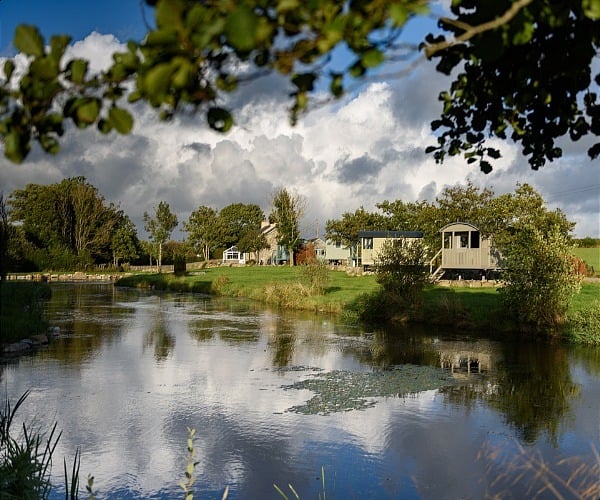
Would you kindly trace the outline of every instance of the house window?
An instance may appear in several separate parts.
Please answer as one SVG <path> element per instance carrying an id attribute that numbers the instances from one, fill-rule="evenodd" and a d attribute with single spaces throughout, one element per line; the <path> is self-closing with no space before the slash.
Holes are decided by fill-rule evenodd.
<path id="1" fill-rule="evenodd" d="M 335 242 L 335 247 L 337 248 L 341 248 L 341 242 L 342 241 L 338 240 L 336 241 Z"/>
<path id="2" fill-rule="evenodd" d="M 480 246 L 480 235 L 479 231 L 472 231 L 471 234 L 471 248 L 479 248 Z"/>
<path id="3" fill-rule="evenodd" d="M 373 249 L 373 238 L 371 237 L 367 237 L 363 238 L 363 249 Z"/>

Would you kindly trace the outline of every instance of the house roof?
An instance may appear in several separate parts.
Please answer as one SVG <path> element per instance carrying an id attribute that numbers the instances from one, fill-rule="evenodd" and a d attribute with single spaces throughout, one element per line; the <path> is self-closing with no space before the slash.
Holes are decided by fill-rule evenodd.
<path id="1" fill-rule="evenodd" d="M 379 231 L 359 231 L 358 236 L 361 238 L 365 237 L 384 238 L 423 238 L 423 231 Z"/>

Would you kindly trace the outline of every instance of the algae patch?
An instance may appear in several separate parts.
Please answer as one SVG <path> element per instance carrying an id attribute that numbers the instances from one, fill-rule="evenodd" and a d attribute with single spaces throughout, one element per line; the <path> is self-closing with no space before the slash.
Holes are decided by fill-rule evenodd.
<path id="1" fill-rule="evenodd" d="M 375 398 L 395 396 L 401 397 L 427 390 L 435 389 L 453 384 L 454 380 L 448 372 L 440 368 L 414 365 L 400 365 L 384 371 L 361 372 L 335 371 L 317 374 L 311 378 L 289 385 L 283 386 L 283 390 L 298 389 L 306 389 L 315 393 L 314 397 L 302 405 L 291 407 L 288 411 L 302 414 L 313 415 L 317 414 L 326 415 L 337 412 L 366 409 L 376 404 Z"/>

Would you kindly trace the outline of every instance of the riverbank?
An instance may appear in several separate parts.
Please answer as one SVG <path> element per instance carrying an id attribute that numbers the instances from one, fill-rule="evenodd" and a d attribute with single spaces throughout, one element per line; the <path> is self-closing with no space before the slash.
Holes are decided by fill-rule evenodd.
<path id="1" fill-rule="evenodd" d="M 325 313 L 341 314 L 348 322 L 358 322 L 366 316 L 378 316 L 365 312 L 381 306 L 377 293 L 379 288 L 374 275 L 355 275 L 340 271 L 328 271 L 328 283 L 321 295 L 311 294 L 301 267 L 217 267 L 189 272 L 182 277 L 171 274 L 138 274 L 119 279 L 115 285 L 150 289 L 200 293 L 247 298 L 282 307 Z M 433 286 L 424 290 L 422 303 L 418 309 L 399 311 L 393 320 L 397 322 L 413 322 L 439 326 L 452 326 L 465 331 L 492 334 L 518 331 L 519 327 L 506 316 L 496 287 L 475 286 L 467 282 L 446 286 Z M 574 297 L 568 316 L 574 318 L 575 333 L 569 325 L 565 328 L 564 337 L 577 342 L 600 344 L 600 331 L 595 326 L 600 308 L 600 283 L 588 282 L 582 284 L 582 291 Z"/>

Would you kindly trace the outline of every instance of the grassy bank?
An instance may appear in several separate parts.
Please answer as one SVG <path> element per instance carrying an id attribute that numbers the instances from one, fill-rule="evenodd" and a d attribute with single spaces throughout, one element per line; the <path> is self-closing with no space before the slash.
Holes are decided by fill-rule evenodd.
<path id="1" fill-rule="evenodd" d="M 328 271 L 328 281 L 323 294 L 312 294 L 301 267 L 215 267 L 188 273 L 184 277 L 171 274 L 140 274 L 120 279 L 116 285 L 162 290 L 194 292 L 234 297 L 243 297 L 289 308 L 321 312 L 342 313 L 348 321 L 358 321 L 365 318 L 375 320 L 382 318 L 387 312 L 378 292 L 379 287 L 373 275 L 352 276 L 340 271 Z M 399 321 L 419 322 L 436 325 L 449 325 L 468 330 L 495 332 L 509 331 L 515 327 L 506 316 L 495 288 L 432 287 L 424 291 L 422 306 L 417 309 L 400 312 L 395 319 Z M 600 283 L 584 283 L 581 292 L 575 296 L 569 314 L 575 320 L 570 331 L 581 332 L 569 336 L 573 341 L 600 344 L 600 333 L 594 333 L 595 318 L 600 307 L 595 301 L 600 297 Z M 582 337 L 581 330 L 587 332 Z"/>

